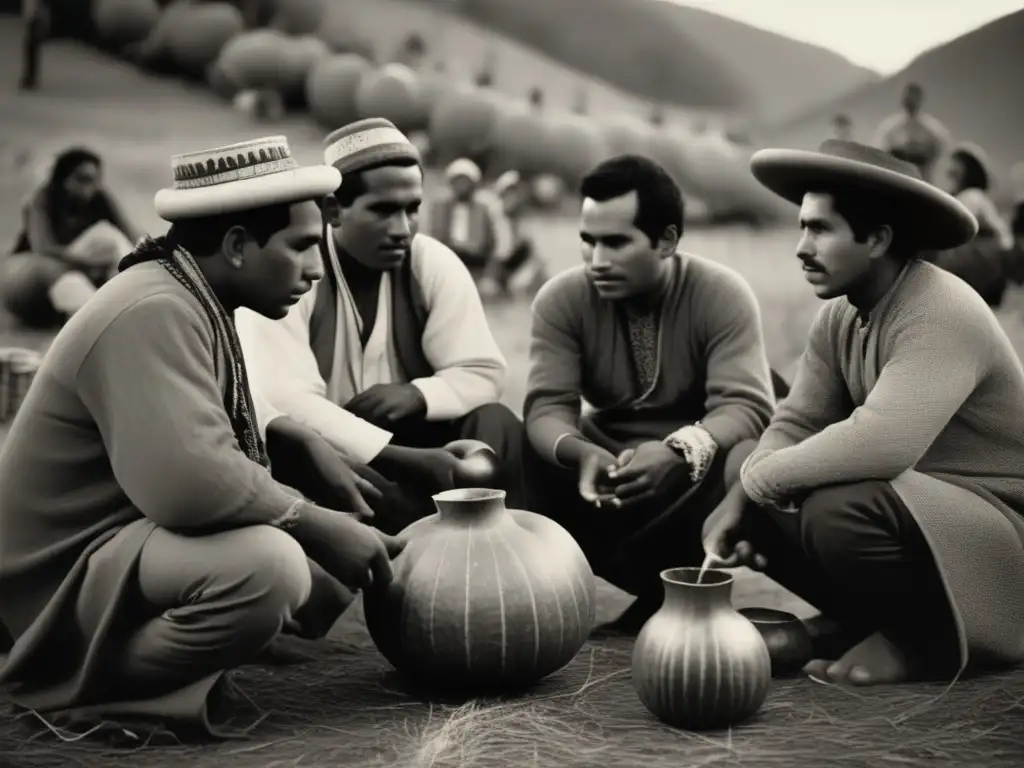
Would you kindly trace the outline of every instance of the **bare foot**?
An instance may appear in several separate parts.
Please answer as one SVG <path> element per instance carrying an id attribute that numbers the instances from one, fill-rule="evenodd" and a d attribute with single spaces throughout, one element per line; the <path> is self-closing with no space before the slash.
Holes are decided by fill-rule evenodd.
<path id="1" fill-rule="evenodd" d="M 807 664 L 803 669 L 806 674 L 824 680 L 839 683 L 846 683 L 861 686 L 904 682 L 910 678 L 912 673 L 912 666 L 906 654 L 880 633 L 875 633 L 856 645 L 835 661 L 816 659 Z"/>

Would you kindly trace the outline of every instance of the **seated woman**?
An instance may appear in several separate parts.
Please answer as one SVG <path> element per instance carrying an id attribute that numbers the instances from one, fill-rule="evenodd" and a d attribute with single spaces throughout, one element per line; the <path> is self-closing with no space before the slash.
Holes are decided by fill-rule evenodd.
<path id="1" fill-rule="evenodd" d="M 975 145 L 967 143 L 957 146 L 950 154 L 943 185 L 945 189 L 967 207 L 979 222 L 979 232 L 975 239 L 963 247 L 939 254 L 935 263 L 965 280 L 994 308 L 1001 305 L 1007 282 L 1007 256 L 1014 246 L 1014 238 L 1009 225 L 998 210 L 990 195 L 992 177 L 984 151 Z"/>
<path id="2" fill-rule="evenodd" d="M 127 221 L 117 202 L 102 186 L 102 162 L 96 154 L 87 149 L 71 148 L 58 155 L 48 181 L 30 196 L 23 209 L 23 227 L 12 253 L 0 260 L 0 299 L 7 310 L 25 324 L 40 327 L 55 325 L 76 312 L 115 271 L 118 261 L 132 250 L 138 234 Z"/>

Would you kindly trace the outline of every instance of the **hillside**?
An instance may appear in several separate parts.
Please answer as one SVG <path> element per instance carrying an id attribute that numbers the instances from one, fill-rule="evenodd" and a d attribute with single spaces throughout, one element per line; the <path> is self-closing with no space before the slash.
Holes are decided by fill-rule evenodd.
<path id="1" fill-rule="evenodd" d="M 833 53 L 703 11 L 654 0 L 353 0 L 322 0 L 326 5 L 344 8 L 345 25 L 352 37 L 369 42 L 380 57 L 389 58 L 412 31 L 421 35 L 428 44 L 430 65 L 442 58 L 453 78 L 470 79 L 486 60 L 494 60 L 497 89 L 522 97 L 535 86 L 542 86 L 551 105 L 568 108 L 586 88 L 592 110 L 612 114 L 624 112 L 647 117 L 652 101 L 666 102 L 669 119 L 724 113 L 770 125 L 788 119 L 878 77 Z M 55 0 L 55 32 L 86 37 L 92 25 L 87 0 Z M 13 11 L 5 6 L 19 0 L 0 0 L 0 10 Z"/>
<path id="2" fill-rule="evenodd" d="M 940 119 L 958 140 L 970 140 L 982 145 L 990 155 L 997 173 L 1004 174 L 1013 163 L 1024 160 L 1024 101 L 1019 75 L 1024 71 L 1024 53 L 1019 45 L 1024 36 L 1024 10 L 1004 17 L 920 56 L 893 77 L 868 86 L 849 96 L 817 108 L 766 137 L 773 144 L 811 149 L 829 135 L 831 118 L 838 112 L 848 113 L 854 122 L 855 138 L 869 142 L 879 122 L 898 108 L 900 93 L 907 82 L 918 81 L 926 90 L 925 109 Z"/>
<path id="3" fill-rule="evenodd" d="M 520 41 L 572 67 L 610 83 L 625 92 L 674 104 L 736 111 L 771 125 L 877 79 L 877 75 L 834 53 L 701 10 L 653 0 L 417 0 L 448 7 L 490 29 Z"/>

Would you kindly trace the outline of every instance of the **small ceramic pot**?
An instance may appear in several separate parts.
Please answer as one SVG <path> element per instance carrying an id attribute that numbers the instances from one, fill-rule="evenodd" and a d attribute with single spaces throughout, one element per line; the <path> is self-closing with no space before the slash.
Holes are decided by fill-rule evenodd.
<path id="1" fill-rule="evenodd" d="M 723 728 L 742 722 L 756 713 L 766 698 L 771 681 L 771 661 L 764 640 L 749 620 L 731 606 L 732 575 L 722 570 L 707 570 L 701 583 L 697 583 L 700 568 L 674 568 L 661 573 L 666 598 L 663 605 L 644 626 L 637 638 L 632 658 L 632 680 L 637 695 L 650 712 L 669 725 L 694 730 Z"/>
<path id="2" fill-rule="evenodd" d="M 772 676 L 777 677 L 789 676 L 798 673 L 811 660 L 813 652 L 812 639 L 809 632 L 803 622 L 793 614 L 775 609 L 755 607 L 741 609 L 740 613 L 753 623 L 760 633 L 768 649 L 771 660 Z"/>

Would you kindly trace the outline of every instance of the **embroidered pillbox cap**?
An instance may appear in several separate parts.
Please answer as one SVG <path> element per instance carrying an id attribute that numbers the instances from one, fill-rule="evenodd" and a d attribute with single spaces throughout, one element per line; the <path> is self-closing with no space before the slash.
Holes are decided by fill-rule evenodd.
<path id="1" fill-rule="evenodd" d="M 173 185 L 158 191 L 153 199 L 157 215 L 168 221 L 228 213 L 271 205 L 319 199 L 333 193 L 341 185 L 341 175 L 337 169 L 326 165 L 300 166 L 292 156 L 286 136 L 270 136 L 216 148 L 175 155 L 172 159 Z"/>
<path id="2" fill-rule="evenodd" d="M 342 175 L 355 172 L 394 160 L 407 160 L 418 164 L 422 163 L 420 154 L 414 144 L 391 122 L 382 118 L 369 118 L 352 123 L 330 133 L 324 141 L 324 159 L 326 164 L 338 170 Z"/>
<path id="3" fill-rule="evenodd" d="M 879 149 L 850 141 L 830 139 L 822 144 L 817 152 L 787 149 L 766 149 L 755 152 L 750 161 L 752 173 L 761 184 L 779 196 L 801 206 L 804 195 L 812 190 L 826 192 L 831 189 L 856 190 L 868 198 L 885 201 L 894 216 L 893 224 L 908 227 L 908 234 L 921 250 L 946 250 L 968 244 L 978 232 L 978 223 L 973 214 L 957 199 L 924 180 L 916 167 Z"/>

